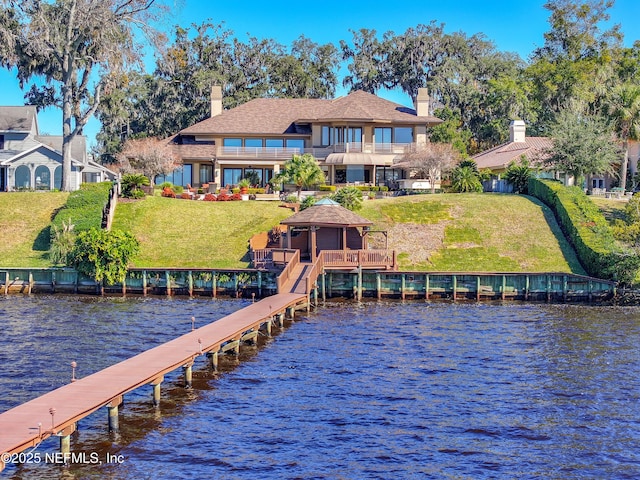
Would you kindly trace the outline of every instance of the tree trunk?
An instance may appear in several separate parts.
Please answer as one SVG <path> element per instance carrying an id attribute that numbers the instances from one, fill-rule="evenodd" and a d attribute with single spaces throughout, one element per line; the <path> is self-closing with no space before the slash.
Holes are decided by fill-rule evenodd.
<path id="1" fill-rule="evenodd" d="M 620 173 L 620 185 L 624 194 L 626 190 L 626 183 L 628 164 L 629 155 L 628 144 L 628 140 L 624 138 L 623 145 L 624 153 L 623 160 Z"/>

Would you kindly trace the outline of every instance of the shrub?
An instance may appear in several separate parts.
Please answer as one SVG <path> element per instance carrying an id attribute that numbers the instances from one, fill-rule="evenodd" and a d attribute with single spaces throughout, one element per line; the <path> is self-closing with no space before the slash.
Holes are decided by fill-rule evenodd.
<path id="1" fill-rule="evenodd" d="M 164 187 L 163 188 L 161 196 L 171 198 L 176 198 L 176 195 L 173 189 L 167 186 L 166 186 Z"/>
<path id="2" fill-rule="evenodd" d="M 230 200 L 230 196 L 228 194 L 224 193 L 220 193 L 217 197 L 217 201 L 228 201 Z"/>
<path id="3" fill-rule="evenodd" d="M 336 186 L 334 185 L 320 185 L 319 187 L 319 191 L 323 191 L 334 192 L 336 191 Z"/>
<path id="4" fill-rule="evenodd" d="M 60 265 L 66 265 L 69 253 L 72 251 L 75 241 L 75 237 L 74 226 L 69 218 L 68 222 L 62 221 L 62 227 L 60 228 L 56 225 L 52 225 L 51 245 L 49 253 L 49 258 L 53 264 Z"/>
<path id="5" fill-rule="evenodd" d="M 335 201 L 344 207 L 350 210 L 354 211 L 358 210 L 362 208 L 362 202 L 363 198 L 362 191 L 355 187 L 345 187 L 338 190 L 335 194 L 331 195 L 331 199 Z"/>
<path id="6" fill-rule="evenodd" d="M 530 178 L 529 183 L 529 193 L 538 198 L 552 209 L 563 231 L 575 249 L 579 259 L 587 272 L 593 276 L 617 281 L 621 283 L 632 283 L 640 266 L 640 257 L 635 253 L 626 252 L 616 243 L 613 233 L 606 220 L 598 208 L 585 194 L 579 187 L 565 187 L 560 182 Z"/>
<path id="7" fill-rule="evenodd" d="M 73 222 L 75 232 L 85 230 L 93 227 L 100 228 L 102 224 L 102 211 L 108 200 L 109 192 L 113 184 L 110 182 L 102 182 L 100 183 L 83 183 L 79 190 L 71 192 L 65 205 L 57 212 L 55 217 L 52 222 L 52 235 L 54 235 L 53 226 L 63 230 L 63 222 L 67 221 Z"/>
<path id="8" fill-rule="evenodd" d="M 133 235 L 127 232 L 116 230 L 110 231 L 92 228 L 78 233 L 72 250 L 69 255 L 69 263 L 75 267 L 79 272 L 88 276 L 99 282 L 104 282 L 109 285 L 124 281 L 130 259 L 139 252 L 139 243 Z"/>
<path id="9" fill-rule="evenodd" d="M 143 198 L 145 195 L 141 187 L 150 185 L 149 179 L 145 175 L 141 174 L 132 173 L 130 174 L 126 174 L 122 176 L 121 184 L 122 190 L 122 196 L 126 198 Z"/>
<path id="10" fill-rule="evenodd" d="M 216 201 L 216 195 L 215 195 L 212 193 L 206 193 L 203 200 L 206 201 Z"/>
<path id="11" fill-rule="evenodd" d="M 187 192 L 184 192 L 180 194 L 180 198 L 183 199 L 191 199 L 191 195 Z"/>
<path id="12" fill-rule="evenodd" d="M 301 202 L 300 207 L 300 211 L 301 211 L 312 206 L 316 203 L 317 199 L 312 195 L 305 197 L 305 199 Z"/>
<path id="13" fill-rule="evenodd" d="M 232 197 L 231 195 L 231 200 L 234 201 L 241 201 L 242 199 L 242 195 L 238 193 L 233 193 Z"/>

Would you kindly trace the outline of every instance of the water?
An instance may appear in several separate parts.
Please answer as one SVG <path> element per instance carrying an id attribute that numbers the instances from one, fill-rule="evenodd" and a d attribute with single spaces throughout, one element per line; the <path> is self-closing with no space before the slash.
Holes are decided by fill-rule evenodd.
<path id="1" fill-rule="evenodd" d="M 67 467 L 41 464 L 7 468 L 1 475 L 15 479 L 60 478 L 154 479 L 159 478 L 291 479 L 554 478 L 640 478 L 640 353 L 640 309 L 530 304 L 473 304 L 376 302 L 360 303 L 330 303 L 254 348 L 244 349 L 239 359 L 225 359 L 217 376 L 206 369 L 204 359 L 197 364 L 192 391 L 180 387 L 179 371 L 165 379 L 160 410 L 150 406 L 151 387 L 142 388 L 127 397 L 120 421 L 121 435 L 106 433 L 106 412 L 97 412 L 83 421 L 71 449 L 77 452 L 120 455 L 122 462 L 99 466 L 77 464 Z M 0 341 L 0 358 L 4 372 L 0 380 L 0 411 L 69 381 L 71 360 L 77 360 L 80 377 L 190 330 L 192 314 L 200 325 L 244 305 L 238 300 L 107 299 L 35 296 L 0 298 L 4 334 Z M 37 451 L 55 452 L 56 440 L 48 440 Z"/>

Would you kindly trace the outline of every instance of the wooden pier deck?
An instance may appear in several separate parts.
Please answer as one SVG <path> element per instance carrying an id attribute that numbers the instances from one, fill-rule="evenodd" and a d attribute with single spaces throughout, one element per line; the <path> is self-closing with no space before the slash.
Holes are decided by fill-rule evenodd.
<path id="1" fill-rule="evenodd" d="M 0 453 L 16 454 L 35 446 L 44 439 L 53 436 L 67 438 L 74 431 L 76 422 L 105 406 L 115 410 L 115 425 L 117 426 L 117 407 L 122 401 L 123 395 L 144 385 L 159 385 L 163 379 L 163 375 L 180 368 L 186 369 L 185 380 L 191 376 L 191 367 L 198 356 L 225 351 L 230 342 L 241 342 L 250 331 L 256 334 L 261 325 L 274 321 L 275 316 L 302 304 L 308 306 L 308 295 L 304 288 L 308 267 L 300 265 L 283 288 L 284 292 L 264 299 L 182 336 L 84 378 L 75 381 L 0 414 Z M 0 472 L 6 466 L 0 461 Z M 109 411 L 109 421 L 113 412 Z"/>

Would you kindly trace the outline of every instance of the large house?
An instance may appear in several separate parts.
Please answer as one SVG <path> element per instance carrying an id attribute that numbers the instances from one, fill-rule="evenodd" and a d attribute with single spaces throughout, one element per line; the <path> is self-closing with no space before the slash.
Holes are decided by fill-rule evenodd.
<path id="1" fill-rule="evenodd" d="M 39 135 L 36 106 L 0 106 L 0 191 L 25 190 L 49 190 L 61 188 L 62 165 L 62 136 Z M 77 135 L 72 144 L 72 159 L 71 176 L 73 189 L 78 189 L 81 182 L 96 182 L 115 179 L 116 175 L 104 167 L 88 159 L 86 145 L 86 137 Z"/>
<path id="2" fill-rule="evenodd" d="M 207 183 L 221 186 L 236 185 L 243 178 L 253 178 L 256 185 L 264 186 L 294 154 L 311 153 L 318 161 L 329 184 L 357 184 L 384 185 L 397 180 L 403 171 L 392 168 L 393 160 L 404 152 L 408 145 L 427 141 L 427 128 L 442 121 L 429 114 L 429 98 L 426 89 L 421 89 L 414 109 L 403 106 L 362 91 L 357 91 L 336 99 L 283 99 L 263 98 L 255 99 L 232 109 L 223 111 L 221 86 L 213 86 L 211 98 L 211 117 L 187 128 L 172 137 L 170 141 L 183 163 L 182 168 L 157 181 L 167 180 L 176 184 L 197 186 Z"/>

